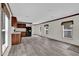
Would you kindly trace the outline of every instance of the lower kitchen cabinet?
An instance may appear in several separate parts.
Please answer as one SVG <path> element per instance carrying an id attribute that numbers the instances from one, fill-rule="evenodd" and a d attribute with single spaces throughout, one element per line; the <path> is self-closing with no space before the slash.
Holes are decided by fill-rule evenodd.
<path id="1" fill-rule="evenodd" d="M 21 34 L 12 34 L 12 45 L 15 45 L 21 43 Z"/>

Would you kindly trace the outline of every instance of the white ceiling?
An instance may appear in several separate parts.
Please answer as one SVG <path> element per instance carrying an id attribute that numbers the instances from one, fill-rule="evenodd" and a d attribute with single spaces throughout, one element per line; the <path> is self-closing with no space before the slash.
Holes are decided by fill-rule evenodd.
<path id="1" fill-rule="evenodd" d="M 35 24 L 50 20 L 51 20 L 65 16 L 71 15 L 77 13 L 79 13 L 79 4 L 77 3 L 71 4 L 73 3 L 68 4 L 68 3 L 63 4 L 65 3 L 62 4 L 56 3 L 10 3 L 10 6 L 13 13 L 13 15 L 17 17 L 18 21 L 27 22 L 31 22 Z"/>

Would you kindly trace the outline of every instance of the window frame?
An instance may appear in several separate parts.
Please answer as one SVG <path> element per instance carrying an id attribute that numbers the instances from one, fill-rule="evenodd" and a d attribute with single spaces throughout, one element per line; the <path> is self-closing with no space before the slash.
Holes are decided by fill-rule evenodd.
<path id="1" fill-rule="evenodd" d="M 71 32 L 71 38 L 74 38 L 73 37 L 73 20 L 69 21 L 66 21 L 61 23 L 63 30 L 63 38 L 70 38 L 70 37 L 65 37 L 65 33 L 64 35 L 65 31 L 71 31 L 72 33 Z M 70 30 L 64 28 L 64 23 L 70 23 L 68 22 L 72 22 L 72 29 Z"/>
<path id="2" fill-rule="evenodd" d="M 48 33 L 49 35 L 49 24 L 45 24 L 44 27 L 46 36 Z"/>

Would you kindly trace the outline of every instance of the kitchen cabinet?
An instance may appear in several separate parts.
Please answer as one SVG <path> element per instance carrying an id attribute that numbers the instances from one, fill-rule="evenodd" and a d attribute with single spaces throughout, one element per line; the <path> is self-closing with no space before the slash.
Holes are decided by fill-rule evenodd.
<path id="1" fill-rule="evenodd" d="M 17 33 L 13 34 L 12 35 L 12 45 L 18 44 L 21 43 L 21 34 Z"/>
<path id="2" fill-rule="evenodd" d="M 26 32 L 21 32 L 21 37 L 26 37 Z"/>
<path id="3" fill-rule="evenodd" d="M 12 25 L 13 27 L 17 27 L 17 18 L 13 16 L 12 17 Z"/>
<path id="4" fill-rule="evenodd" d="M 26 24 L 24 24 L 18 23 L 17 26 L 19 28 L 26 28 Z"/>

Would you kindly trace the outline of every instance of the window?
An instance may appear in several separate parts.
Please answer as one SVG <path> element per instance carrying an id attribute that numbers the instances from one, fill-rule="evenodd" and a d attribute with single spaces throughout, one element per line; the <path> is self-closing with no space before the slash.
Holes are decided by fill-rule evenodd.
<path id="1" fill-rule="evenodd" d="M 9 21 L 10 18 L 10 14 L 7 8 L 9 6 L 5 6 L 7 5 L 3 3 L 1 5 L 1 10 L 2 8 L 1 13 L 1 54 L 3 55 L 9 45 L 8 44 L 9 39 L 8 41 L 9 34 L 8 36 L 9 32 L 8 33 L 9 29 L 8 31 L 9 26 L 8 28 L 9 24 L 10 19 Z"/>
<path id="2" fill-rule="evenodd" d="M 2 11 L 1 15 L 2 13 L 1 18 L 2 16 L 1 20 L 2 24 L 0 25 L 2 26 L 1 28 L 2 30 L 1 32 L 2 36 L 1 34 L 2 38 L 2 53 L 4 53 L 4 52 L 8 46 L 8 19 L 7 15 L 3 12 Z"/>
<path id="3" fill-rule="evenodd" d="M 2 30 L 2 34 L 1 32 L 2 36 L 2 44 L 5 44 L 5 15 L 2 11 L 2 16 L 1 14 L 2 20 L 1 18 L 2 25 L 1 23 L 2 29 L 1 27 Z"/>
<path id="4" fill-rule="evenodd" d="M 49 26 L 47 23 L 45 26 L 44 24 L 45 29 L 45 33 L 48 34 L 48 30 Z"/>
<path id="5" fill-rule="evenodd" d="M 63 27 L 63 37 L 72 38 L 72 33 L 73 25 L 73 21 L 66 21 L 68 22 L 64 22 L 62 23 Z"/>

